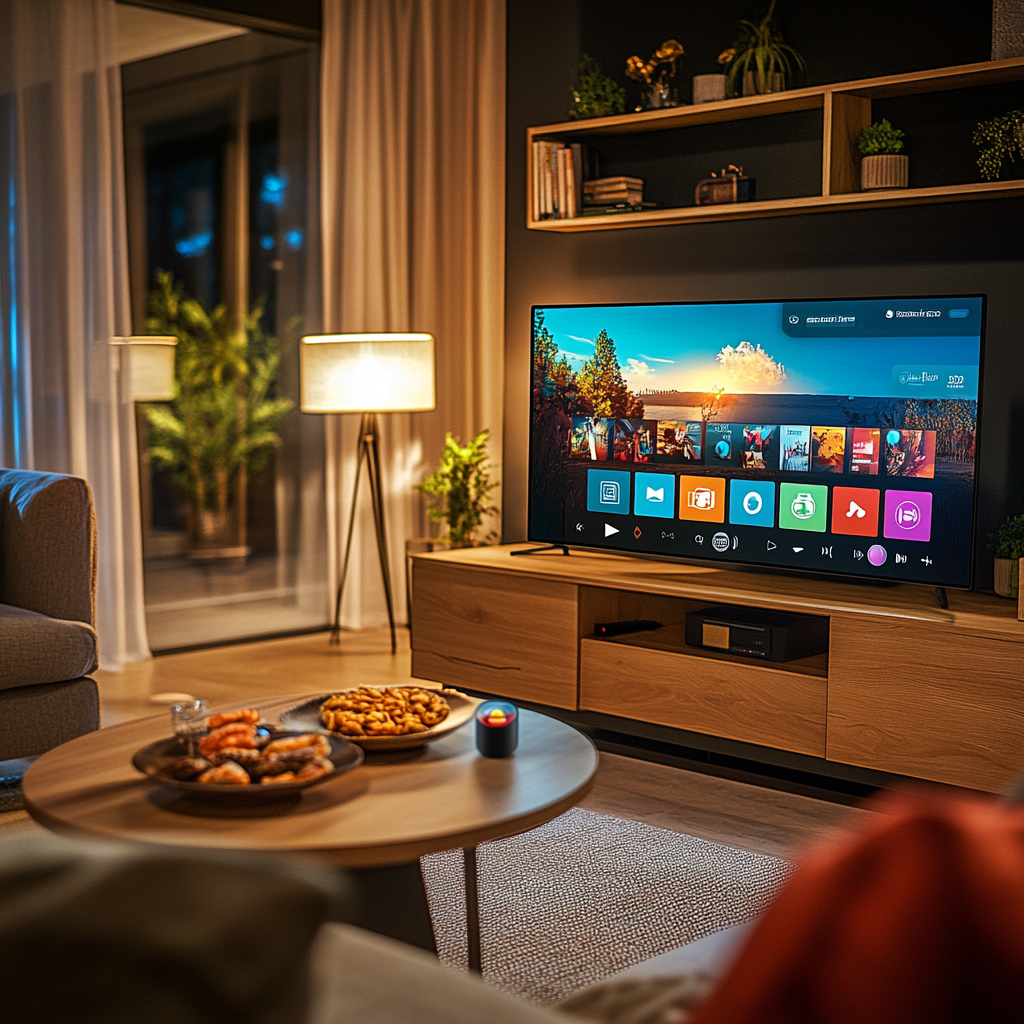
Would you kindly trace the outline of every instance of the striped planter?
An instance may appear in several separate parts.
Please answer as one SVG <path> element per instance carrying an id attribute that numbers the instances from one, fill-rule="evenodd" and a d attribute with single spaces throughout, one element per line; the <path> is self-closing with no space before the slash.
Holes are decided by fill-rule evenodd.
<path id="1" fill-rule="evenodd" d="M 909 157 L 901 154 L 886 154 L 863 157 L 861 165 L 861 190 L 908 188 Z"/>

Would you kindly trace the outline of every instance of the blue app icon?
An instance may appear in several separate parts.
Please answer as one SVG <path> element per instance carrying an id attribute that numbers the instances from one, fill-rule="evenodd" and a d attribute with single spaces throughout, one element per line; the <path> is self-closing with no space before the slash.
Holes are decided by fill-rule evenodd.
<path id="1" fill-rule="evenodd" d="M 775 497 L 776 487 L 775 483 L 762 481 L 746 481 L 733 478 L 730 482 L 729 509 L 729 520 L 730 524 L 763 527 L 773 527 L 775 523 Z"/>
<path id="2" fill-rule="evenodd" d="M 588 469 L 587 508 L 590 512 L 617 514 L 628 514 L 630 510 L 630 476 L 629 472 L 599 469 Z"/>
<path id="3" fill-rule="evenodd" d="M 670 519 L 675 518 L 675 488 L 676 480 L 674 475 L 657 473 L 640 473 L 635 474 L 634 512 L 638 515 Z"/>

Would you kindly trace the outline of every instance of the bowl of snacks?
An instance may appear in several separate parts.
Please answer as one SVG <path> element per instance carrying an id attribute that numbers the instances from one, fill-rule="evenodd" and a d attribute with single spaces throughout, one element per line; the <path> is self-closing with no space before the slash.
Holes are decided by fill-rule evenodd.
<path id="1" fill-rule="evenodd" d="M 399 750 L 422 746 L 457 729 L 472 720 L 479 700 L 452 689 L 437 690 L 416 686 L 372 687 L 362 686 L 315 697 L 280 714 L 282 725 L 294 729 L 318 730 L 354 743 L 369 751 Z"/>
<path id="2" fill-rule="evenodd" d="M 322 730 L 299 731 L 272 727 L 263 723 L 256 709 L 237 709 L 207 718 L 207 731 L 196 742 L 182 736 L 160 740 L 138 751 L 133 758 L 133 765 L 153 781 L 200 797 L 226 799 L 238 803 L 256 802 L 291 794 L 335 777 L 359 765 L 365 756 L 360 748 L 339 737 L 324 734 Z"/>

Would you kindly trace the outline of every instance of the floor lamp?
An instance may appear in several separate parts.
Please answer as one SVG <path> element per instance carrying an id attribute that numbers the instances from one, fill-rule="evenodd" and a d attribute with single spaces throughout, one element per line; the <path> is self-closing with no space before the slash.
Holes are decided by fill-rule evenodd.
<path id="1" fill-rule="evenodd" d="M 300 347 L 301 409 L 308 413 L 362 413 L 354 485 L 343 563 L 338 586 L 330 643 L 340 643 L 340 613 L 350 556 L 360 482 L 364 463 L 367 467 L 376 538 L 391 633 L 392 654 L 396 652 L 395 624 L 384 512 L 379 450 L 378 413 L 428 411 L 435 408 L 434 359 L 434 338 L 427 333 L 370 333 L 305 336 Z"/>

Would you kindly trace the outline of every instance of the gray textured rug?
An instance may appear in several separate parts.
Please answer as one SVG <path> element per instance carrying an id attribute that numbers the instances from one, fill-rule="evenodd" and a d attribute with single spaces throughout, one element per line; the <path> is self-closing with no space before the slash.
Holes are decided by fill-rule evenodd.
<path id="1" fill-rule="evenodd" d="M 501 988 L 538 1001 L 551 1002 L 625 968 L 732 925 L 752 919 L 764 910 L 792 870 L 787 862 L 643 824 L 576 808 L 539 828 L 522 835 L 481 845 L 477 854 L 483 972 L 486 979 Z M 454 967 L 467 967 L 462 851 L 456 850 L 426 857 L 421 862 L 441 959 Z"/>

